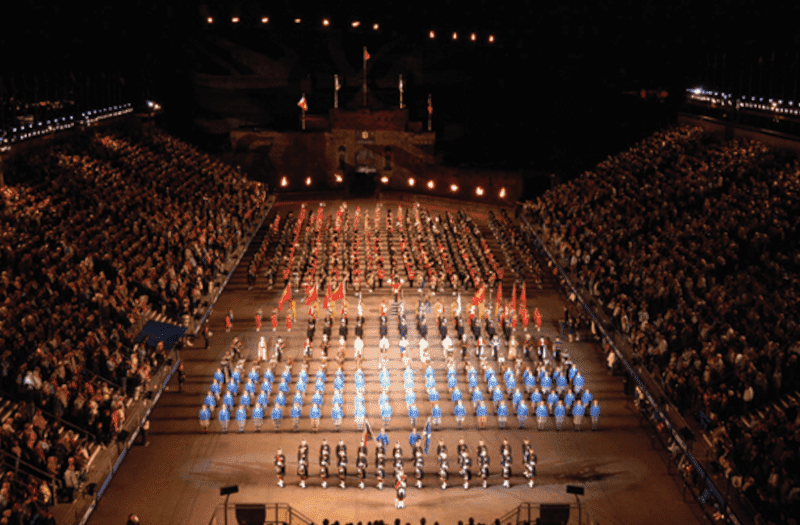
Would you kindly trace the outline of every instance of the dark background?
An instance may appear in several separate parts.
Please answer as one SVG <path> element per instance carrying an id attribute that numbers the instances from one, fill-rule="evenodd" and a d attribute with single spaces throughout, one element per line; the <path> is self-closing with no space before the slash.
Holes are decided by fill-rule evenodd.
<path id="1" fill-rule="evenodd" d="M 797 27 L 800 11 L 797 2 L 781 6 L 750 0 L 739 2 L 633 2 L 615 1 L 539 3 L 517 2 L 380 2 L 359 0 L 346 2 L 253 2 L 141 0 L 103 4 L 28 2 L 6 6 L 0 20 L 4 98 L 9 94 L 10 77 L 15 74 L 15 88 L 22 92 L 20 77 L 42 91 L 66 84 L 73 95 L 112 82 L 115 96 L 139 104 L 150 98 L 165 107 L 164 126 L 213 150 L 225 146 L 219 137 L 200 137 L 189 123 L 198 110 L 189 93 L 184 42 L 208 31 L 206 16 L 216 17 L 214 30 L 236 39 L 256 37 L 261 16 L 270 16 L 270 31 L 289 35 L 302 42 L 302 31 L 319 31 L 319 21 L 327 16 L 353 50 L 364 44 L 376 48 L 392 39 L 401 39 L 407 53 L 443 53 L 448 57 L 435 65 L 458 71 L 464 76 L 454 83 L 422 84 L 406 83 L 406 98 L 413 118 L 424 121 L 426 93 L 433 93 L 439 151 L 445 163 L 527 170 L 531 173 L 553 173 L 568 179 L 675 119 L 686 88 L 701 84 L 716 89 L 789 98 L 796 97 L 800 39 Z M 495 46 L 446 41 L 452 30 L 496 34 Z M 272 106 L 276 126 L 296 118 L 294 103 Z M 380 33 L 348 30 L 347 25 L 353 20 L 381 23 Z M 637 96 L 641 89 L 670 94 L 666 99 Z M 440 36 L 434 42 L 425 38 L 431 28 Z M 238 15 L 243 21 L 234 29 L 228 21 Z M 304 30 L 293 25 L 293 18 L 302 17 Z M 354 52 L 351 62 L 357 69 L 361 54 Z M 380 68 L 380 60 L 369 66 Z"/>

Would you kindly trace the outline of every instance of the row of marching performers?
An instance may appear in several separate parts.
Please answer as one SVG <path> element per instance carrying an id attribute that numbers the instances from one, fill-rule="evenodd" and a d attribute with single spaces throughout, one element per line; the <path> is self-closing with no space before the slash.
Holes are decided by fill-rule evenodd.
<path id="1" fill-rule="evenodd" d="M 328 441 L 324 438 L 319 448 L 318 473 L 321 488 L 327 488 L 332 468 L 336 469 L 339 481 L 338 485 L 344 490 L 347 486 L 347 472 L 348 462 L 347 447 L 342 439 L 336 447 L 333 455 Z M 391 461 L 395 481 L 405 477 L 403 451 L 399 441 L 395 445 L 391 451 L 391 456 L 387 454 L 388 436 L 383 432 L 376 437 L 375 459 L 374 457 L 376 488 L 383 490 L 387 477 L 387 461 Z M 473 461 L 470 447 L 461 438 L 455 454 L 458 464 L 458 475 L 462 480 L 464 490 L 469 489 L 472 478 Z M 412 444 L 412 455 L 411 462 L 416 481 L 415 486 L 420 489 L 424 487 L 426 451 L 421 438 Z M 300 488 L 306 488 L 308 479 L 312 477 L 309 456 L 309 445 L 303 438 L 297 451 L 297 474 Z M 522 445 L 522 463 L 523 473 L 529 487 L 535 486 L 537 457 L 527 438 Z M 500 449 L 500 474 L 503 480 L 503 487 L 510 488 L 513 475 L 513 454 L 508 440 L 504 439 Z M 450 478 L 450 458 L 447 447 L 440 439 L 436 450 L 438 466 L 437 473 L 441 489 L 447 489 Z M 486 444 L 480 440 L 475 452 L 477 460 L 477 474 L 482 480 L 481 484 L 484 489 L 489 486 L 490 470 L 490 456 Z M 355 463 L 359 489 L 365 489 L 369 464 L 368 451 L 365 440 L 358 448 Z M 284 487 L 287 463 L 285 454 L 279 449 L 275 457 L 275 464 L 278 487 Z"/>

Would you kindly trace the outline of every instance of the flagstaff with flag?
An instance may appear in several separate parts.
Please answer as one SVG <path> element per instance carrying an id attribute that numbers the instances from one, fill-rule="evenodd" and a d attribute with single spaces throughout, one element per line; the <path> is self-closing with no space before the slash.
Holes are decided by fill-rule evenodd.
<path id="1" fill-rule="evenodd" d="M 399 77 L 399 82 L 398 86 L 399 92 L 399 105 L 400 109 L 403 109 L 404 105 L 403 101 L 403 97 L 404 87 L 402 74 L 400 74 Z"/>
<path id="2" fill-rule="evenodd" d="M 432 126 L 432 115 L 433 111 L 432 100 L 432 96 L 430 93 L 428 96 L 427 104 L 428 120 L 427 130 L 431 132 Z"/>
<path id="3" fill-rule="evenodd" d="M 338 92 L 340 91 L 341 87 L 338 74 L 334 74 L 334 87 L 335 91 L 334 96 L 334 109 L 338 109 Z"/>
<path id="4" fill-rule="evenodd" d="M 363 94 L 363 106 L 366 107 L 367 105 L 367 62 L 370 58 L 366 45 L 363 48 L 363 90 L 362 88 Z"/>
<path id="5" fill-rule="evenodd" d="M 308 106 L 304 92 L 297 104 L 301 109 L 301 128 L 304 132 L 305 128 L 305 116 Z"/>

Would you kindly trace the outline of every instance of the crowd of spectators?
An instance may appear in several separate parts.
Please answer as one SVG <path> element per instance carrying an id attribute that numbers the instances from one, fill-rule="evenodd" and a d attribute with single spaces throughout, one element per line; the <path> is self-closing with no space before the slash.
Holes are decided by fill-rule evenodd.
<path id="1" fill-rule="evenodd" d="M 541 226 L 543 237 L 630 342 L 635 359 L 661 379 L 671 400 L 685 416 L 701 414 L 708 419 L 721 465 L 726 475 L 767 522 L 795 523 L 800 513 L 800 423 L 796 406 L 782 411 L 775 402 L 797 390 L 800 385 L 800 337 L 798 297 L 800 293 L 800 236 L 797 219 L 800 214 L 800 161 L 750 139 L 721 139 L 698 128 L 683 126 L 658 133 L 541 197 L 529 208 L 532 222 Z M 767 404 L 777 407 L 761 417 Z"/>
<path id="2" fill-rule="evenodd" d="M 163 345 L 134 344 L 138 322 L 148 309 L 163 312 L 176 321 L 194 316 L 201 306 L 200 302 L 247 231 L 248 222 L 262 216 L 267 191 L 259 183 L 251 183 L 233 169 L 160 131 L 136 137 L 108 132 L 80 134 L 47 147 L 22 153 L 5 173 L 7 185 L 0 189 L 0 334 L 0 396 L 13 402 L 10 416 L 1 424 L 0 449 L 6 458 L 17 458 L 41 480 L 52 476 L 66 492 L 77 489 L 89 459 L 88 447 L 109 444 L 124 425 L 127 399 L 138 396 L 166 357 Z M 31 485 L 5 471 L 1 479 L 11 485 L 0 493 L 0 512 L 11 510 L 13 523 L 52 503 L 56 495 L 29 490 Z"/>

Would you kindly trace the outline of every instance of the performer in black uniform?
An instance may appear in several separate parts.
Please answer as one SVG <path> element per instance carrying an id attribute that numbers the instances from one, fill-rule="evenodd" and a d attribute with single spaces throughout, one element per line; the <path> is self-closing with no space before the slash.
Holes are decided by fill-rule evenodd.
<path id="1" fill-rule="evenodd" d="M 480 474 L 483 481 L 483 487 L 486 488 L 488 484 L 489 470 L 490 459 L 488 454 L 488 450 L 483 441 L 480 441 L 478 448 L 478 458 L 480 466 Z"/>
<path id="2" fill-rule="evenodd" d="M 343 441 L 341 441 L 337 447 L 338 463 L 339 471 L 340 485 L 342 489 L 347 488 L 345 483 L 347 472 L 347 455 L 346 446 Z"/>
<path id="3" fill-rule="evenodd" d="M 404 508 L 404 501 L 406 493 L 406 477 L 401 470 L 399 474 L 396 478 L 396 482 L 395 486 L 396 492 L 396 508 L 400 509 Z"/>
<path id="4" fill-rule="evenodd" d="M 308 476 L 308 446 L 304 438 L 298 449 L 298 474 L 301 479 L 300 484 L 300 488 L 305 488 L 305 482 Z"/>
<path id="5" fill-rule="evenodd" d="M 276 472 L 278 480 L 278 486 L 283 488 L 284 484 L 284 480 L 286 469 L 285 467 L 286 463 L 285 455 L 283 454 L 282 449 L 278 449 L 275 459 L 275 464 Z"/>
<path id="6" fill-rule="evenodd" d="M 465 490 L 469 488 L 469 482 L 471 479 L 472 474 L 471 471 L 471 459 L 469 453 L 467 449 L 465 449 L 462 454 L 461 460 L 461 474 L 464 480 L 464 488 Z"/>
<path id="7" fill-rule="evenodd" d="M 383 482 L 385 475 L 385 449 L 383 444 L 379 440 L 376 449 L 376 457 L 375 461 L 376 471 L 376 477 L 378 481 L 377 489 L 383 489 Z"/>
<path id="8" fill-rule="evenodd" d="M 447 458 L 447 453 L 443 451 L 439 456 L 439 475 L 443 490 L 447 488 L 447 481 L 449 477 L 449 473 L 448 470 L 449 466 Z"/>
<path id="9" fill-rule="evenodd" d="M 324 439 L 320 447 L 319 459 L 320 467 L 320 476 L 322 479 L 322 488 L 327 488 L 327 479 L 329 475 L 330 457 L 330 447 L 328 444 L 326 439 Z"/>
<path id="10" fill-rule="evenodd" d="M 501 462 L 503 468 L 502 472 L 504 480 L 503 486 L 509 489 L 510 485 L 510 480 L 512 473 L 511 467 L 512 463 L 512 459 L 510 449 L 503 449 L 503 453 L 502 457 Z"/>
<path id="11" fill-rule="evenodd" d="M 365 445 L 360 445 L 358 450 L 358 454 L 356 466 L 357 466 L 359 478 L 360 479 L 359 488 L 364 489 L 365 487 L 364 480 L 365 482 L 368 461 L 367 460 L 367 449 Z"/>
<path id="12" fill-rule="evenodd" d="M 417 488 L 422 488 L 422 480 L 424 477 L 424 458 L 423 453 L 421 447 L 417 446 L 415 449 L 415 470 L 416 484 Z"/>
<path id="13" fill-rule="evenodd" d="M 398 441 L 393 449 L 393 453 L 395 476 L 399 472 L 403 472 L 403 456 L 399 441 Z"/>

